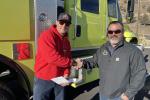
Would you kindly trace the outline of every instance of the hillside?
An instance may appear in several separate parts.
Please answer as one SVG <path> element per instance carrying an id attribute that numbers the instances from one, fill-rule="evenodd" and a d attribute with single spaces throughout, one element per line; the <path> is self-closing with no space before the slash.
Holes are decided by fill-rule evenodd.
<path id="1" fill-rule="evenodd" d="M 135 0 L 134 16 L 134 18 L 132 22 L 133 23 L 128 24 L 131 30 L 135 33 L 137 33 L 138 36 L 141 43 L 145 45 L 149 45 L 150 47 L 150 0 Z M 126 11 L 127 0 L 120 0 L 119 3 L 120 1 L 120 6 L 123 17 L 127 16 L 125 15 Z M 139 10 L 138 7 L 138 1 L 140 1 L 139 4 L 140 2 Z M 138 18 L 138 14 L 139 12 L 139 16 Z"/>

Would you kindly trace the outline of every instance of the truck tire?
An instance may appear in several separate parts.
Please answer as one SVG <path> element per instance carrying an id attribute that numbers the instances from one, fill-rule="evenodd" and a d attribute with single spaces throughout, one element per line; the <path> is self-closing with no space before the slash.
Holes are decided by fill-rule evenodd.
<path id="1" fill-rule="evenodd" d="M 14 95 L 12 91 L 5 85 L 0 83 L 0 100 L 16 100 Z"/>

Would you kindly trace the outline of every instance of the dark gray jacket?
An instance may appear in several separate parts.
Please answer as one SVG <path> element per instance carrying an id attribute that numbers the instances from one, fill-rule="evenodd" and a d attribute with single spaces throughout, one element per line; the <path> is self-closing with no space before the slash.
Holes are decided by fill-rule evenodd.
<path id="1" fill-rule="evenodd" d="M 135 95 L 144 85 L 145 80 L 146 76 L 146 70 L 144 58 L 142 52 L 135 46 L 131 44 L 124 41 L 121 41 L 115 49 L 112 49 L 109 42 L 106 43 L 101 47 L 97 51 L 93 58 L 94 59 L 86 60 L 85 61 L 86 66 L 92 67 L 95 63 L 100 69 L 100 93 L 111 98 L 117 97 L 124 93 L 129 97 L 129 99 L 133 98 Z"/>

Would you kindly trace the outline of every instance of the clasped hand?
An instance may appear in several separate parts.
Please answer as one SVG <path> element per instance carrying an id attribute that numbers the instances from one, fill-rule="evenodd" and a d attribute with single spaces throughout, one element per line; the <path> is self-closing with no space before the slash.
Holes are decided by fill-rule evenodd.
<path id="1" fill-rule="evenodd" d="M 77 58 L 72 62 L 75 62 L 71 65 L 77 70 L 80 69 L 83 65 L 83 60 L 81 58 Z"/>

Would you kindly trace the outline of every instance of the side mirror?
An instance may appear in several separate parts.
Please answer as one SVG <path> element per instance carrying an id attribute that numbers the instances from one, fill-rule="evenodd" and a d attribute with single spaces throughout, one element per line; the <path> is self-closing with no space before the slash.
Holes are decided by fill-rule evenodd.
<path id="1" fill-rule="evenodd" d="M 134 15 L 134 2 L 135 4 L 134 0 L 128 0 L 127 5 L 127 18 L 128 22 L 130 22 L 131 23 L 133 19 Z"/>

